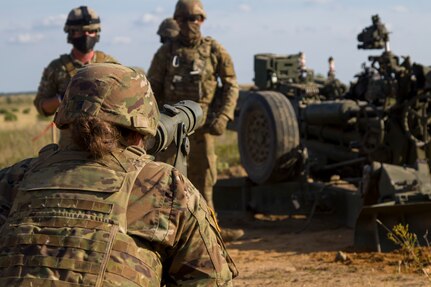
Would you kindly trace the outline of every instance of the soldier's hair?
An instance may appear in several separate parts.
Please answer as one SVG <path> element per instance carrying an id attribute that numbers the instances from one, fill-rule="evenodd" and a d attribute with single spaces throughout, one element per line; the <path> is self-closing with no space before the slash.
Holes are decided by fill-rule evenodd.
<path id="1" fill-rule="evenodd" d="M 120 130 L 115 126 L 96 117 L 90 116 L 81 116 L 74 120 L 73 124 L 70 125 L 71 132 L 73 141 L 83 150 L 88 151 L 94 159 L 98 159 L 108 154 L 113 150 L 119 147 L 122 134 Z"/>

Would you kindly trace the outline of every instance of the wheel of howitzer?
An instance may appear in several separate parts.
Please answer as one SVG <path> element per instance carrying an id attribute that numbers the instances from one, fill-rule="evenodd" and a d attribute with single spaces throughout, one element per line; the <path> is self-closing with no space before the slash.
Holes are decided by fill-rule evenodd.
<path id="1" fill-rule="evenodd" d="M 431 142 L 431 95 L 418 95 L 420 96 L 413 97 L 407 104 L 404 109 L 403 114 L 403 126 L 404 130 L 409 138 L 419 147 L 421 147 Z"/>
<path id="2" fill-rule="evenodd" d="M 281 181 L 292 174 L 292 167 L 296 161 L 291 154 L 298 148 L 300 141 L 300 136 L 295 112 L 289 100 L 283 95 L 277 92 L 269 91 L 260 91 L 258 92 L 251 92 L 246 98 L 240 112 L 238 130 L 238 141 L 241 160 L 242 164 L 247 172 L 249 177 L 253 182 L 258 183 Z"/>

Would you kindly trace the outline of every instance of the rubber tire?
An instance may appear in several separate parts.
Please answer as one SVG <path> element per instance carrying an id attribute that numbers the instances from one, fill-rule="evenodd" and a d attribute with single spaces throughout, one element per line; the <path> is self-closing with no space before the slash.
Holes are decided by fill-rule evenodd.
<path id="1" fill-rule="evenodd" d="M 241 162 L 251 180 L 258 184 L 270 182 L 277 182 L 285 179 L 292 172 L 286 171 L 286 162 L 292 157 L 288 155 L 300 145 L 300 135 L 296 115 L 291 103 L 284 95 L 278 92 L 270 91 L 256 91 L 248 94 L 241 108 L 239 117 L 238 128 L 238 140 Z M 289 164 L 290 169 L 295 165 Z M 254 133 L 257 129 L 260 133 Z"/>

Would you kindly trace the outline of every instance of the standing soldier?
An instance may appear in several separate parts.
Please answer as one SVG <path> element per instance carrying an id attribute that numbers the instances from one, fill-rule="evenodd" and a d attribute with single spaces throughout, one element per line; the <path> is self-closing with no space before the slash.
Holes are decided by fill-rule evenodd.
<path id="1" fill-rule="evenodd" d="M 188 176 L 207 201 L 210 207 L 213 208 L 213 187 L 217 178 L 216 159 L 213 136 L 223 134 L 229 120 L 233 120 L 234 111 L 239 91 L 233 63 L 229 54 L 218 42 L 210 37 L 202 37 L 200 28 L 206 17 L 201 0 L 179 0 L 176 5 L 174 17 L 180 28 L 180 33 L 174 40 L 163 45 L 155 54 L 148 72 L 148 77 L 159 105 L 173 104 L 181 100 L 192 100 L 201 104 L 207 124 L 190 137 L 191 152 L 188 163 Z M 222 235 L 226 241 L 235 240 L 243 235 L 243 230 L 222 230 Z M 172 163 L 173 152 L 166 151 L 165 161 Z M 209 111 L 209 106 L 218 106 L 216 111 Z M 213 118 L 207 117 L 208 114 L 216 114 Z M 215 94 L 218 88 L 222 89 L 220 93 Z M 219 105 L 213 105 L 214 101 L 218 101 Z M 220 79 L 221 87 L 217 86 Z"/>
<path id="2" fill-rule="evenodd" d="M 237 275 L 237 271 L 223 244 L 215 220 L 205 201 L 189 180 L 171 166 L 153 161 L 143 148 L 147 137 L 155 135 L 159 118 L 159 111 L 150 86 L 144 75 L 132 69 L 115 64 L 91 64 L 79 70 L 72 79 L 54 121 L 64 132 L 59 145 L 51 144 L 42 149 L 37 158 L 28 159 L 0 171 L 0 286 L 83 286 L 105 287 L 110 286 L 129 287 L 166 286 L 232 286 L 232 278 Z"/>
<path id="3" fill-rule="evenodd" d="M 54 114 L 63 98 L 67 86 L 71 78 L 76 72 L 78 68 L 90 63 L 116 63 L 117 61 L 112 57 L 100 51 L 93 51 L 95 44 L 99 41 L 101 28 L 100 19 L 93 9 L 86 6 L 81 6 L 71 10 L 67 18 L 64 28 L 64 32 L 67 33 L 67 41 L 74 46 L 70 54 L 64 54 L 50 63 L 44 70 L 34 102 L 35 107 L 41 115 L 48 116 Z"/>
<path id="4" fill-rule="evenodd" d="M 167 41 L 172 41 L 172 39 L 178 36 L 180 28 L 179 27 L 177 23 L 173 18 L 169 17 L 169 18 L 164 19 L 159 26 L 157 33 L 158 34 L 160 38 L 160 42 L 163 44 L 169 42 Z"/>

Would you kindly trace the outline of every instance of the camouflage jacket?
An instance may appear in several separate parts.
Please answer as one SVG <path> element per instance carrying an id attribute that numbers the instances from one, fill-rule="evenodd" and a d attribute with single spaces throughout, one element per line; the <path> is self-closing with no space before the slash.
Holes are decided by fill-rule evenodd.
<path id="1" fill-rule="evenodd" d="M 93 264 L 87 269 L 85 263 L 97 254 L 94 240 L 76 241 L 80 233 L 74 233 L 64 236 L 70 228 L 63 229 L 73 223 L 80 216 L 86 220 L 85 226 L 90 229 L 80 235 L 87 236 L 92 229 L 102 229 L 101 225 L 88 225 L 90 221 L 94 223 L 96 217 L 90 215 L 92 210 L 107 211 L 108 198 L 99 196 L 101 191 L 110 193 L 116 182 L 125 182 L 114 178 L 97 179 L 98 173 L 85 173 L 80 175 L 94 183 L 93 192 L 87 190 L 86 195 L 98 194 L 99 202 L 88 204 L 89 200 L 79 199 L 79 191 L 73 199 L 67 199 L 67 191 L 83 189 L 81 185 L 75 182 L 76 176 L 65 181 L 63 174 L 83 167 L 97 169 L 109 167 L 111 171 L 127 170 L 136 165 L 137 159 L 124 161 L 121 160 L 125 150 L 117 151 L 97 162 L 88 159 L 88 155 L 73 148 L 60 149 L 55 145 L 49 145 L 42 150 L 38 158 L 28 159 L 0 171 L 0 224 L 0 284 L 4 286 L 16 284 L 17 276 L 13 276 L 21 266 L 25 267 L 21 273 L 21 283 L 47 283 L 46 280 L 61 280 L 86 285 L 97 274 L 97 264 Z M 112 257 L 117 258 L 108 262 L 103 282 L 112 282 L 103 286 L 154 286 L 155 282 L 169 286 L 232 286 L 232 278 L 237 275 L 237 271 L 223 244 L 213 215 L 200 195 L 187 178 L 183 176 L 174 168 L 166 164 L 152 161 L 148 155 L 141 153 L 139 158 L 144 164 L 132 182 L 125 208 L 119 215 L 126 221 L 126 226 L 121 226 L 112 244 Z M 64 222 L 60 219 L 77 206 L 88 211 L 75 215 Z M 35 221 L 34 216 L 35 208 L 46 218 L 41 228 L 42 219 Z M 10 237 L 14 228 L 21 225 L 20 238 Z M 42 227 L 49 226 L 47 235 L 33 235 L 46 227 Z M 56 187 L 56 180 L 62 180 L 63 192 Z M 79 255 L 81 248 L 90 252 L 88 256 Z M 112 224 L 112 219 L 102 219 L 102 224 Z M 14 222 L 18 217 L 25 218 L 26 222 Z M 52 250 L 52 246 L 62 246 L 61 250 Z M 12 246 L 27 246 L 28 251 Z M 46 178 L 53 178 L 49 188 Z M 58 211 L 56 216 L 50 215 L 53 209 Z M 52 196 L 47 199 L 46 192 L 51 192 Z M 46 270 L 30 266 L 44 266 Z M 124 283 L 124 278 L 134 283 Z M 115 209 L 120 210 L 111 199 Z M 24 236 L 31 228 L 35 230 Z M 106 230 L 112 234 L 112 227 Z M 40 247 L 32 249 L 32 244 Z M 75 247 L 70 250 L 64 246 Z M 129 254 L 139 254 L 133 257 Z"/>
<path id="2" fill-rule="evenodd" d="M 227 51 L 215 40 L 209 37 L 204 37 L 197 45 L 190 47 L 184 46 L 178 38 L 161 46 L 154 56 L 150 67 L 147 74 L 159 106 L 166 104 L 173 104 L 181 100 L 192 100 L 200 103 L 205 115 L 209 107 L 211 108 L 210 113 L 225 114 L 229 119 L 233 119 L 234 111 L 238 97 L 239 89 L 232 60 Z M 221 87 L 218 87 L 218 78 L 221 82 Z"/>
<path id="3" fill-rule="evenodd" d="M 81 62 L 73 58 L 72 54 L 64 54 L 52 61 L 44 70 L 42 76 L 34 102 L 34 104 L 39 113 L 43 115 L 48 116 L 41 108 L 42 102 L 44 99 L 56 97 L 58 95 L 63 97 L 71 77 L 75 74 L 77 69 L 85 65 Z M 91 63 L 118 63 L 114 58 L 100 51 L 96 51 L 92 59 L 91 58 Z"/>

